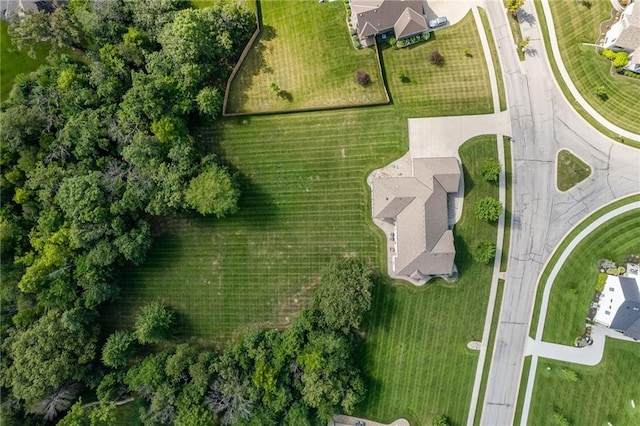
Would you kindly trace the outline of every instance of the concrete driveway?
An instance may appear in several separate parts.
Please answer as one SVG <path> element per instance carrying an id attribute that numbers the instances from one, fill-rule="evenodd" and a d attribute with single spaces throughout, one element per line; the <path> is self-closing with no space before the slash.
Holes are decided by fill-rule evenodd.
<path id="1" fill-rule="evenodd" d="M 483 1 L 473 0 L 460 0 L 456 1 L 448 0 L 432 0 L 424 3 L 423 2 L 425 15 L 427 20 L 428 21 L 440 16 L 446 16 L 448 19 L 448 24 L 437 29 L 445 28 L 458 22 L 469 12 L 472 7 L 477 6 L 482 6 Z"/>
<path id="2" fill-rule="evenodd" d="M 492 114 L 445 117 L 415 118 L 408 120 L 409 132 L 409 150 L 413 158 L 434 157 L 458 157 L 458 149 L 466 140 L 479 135 L 511 135 L 511 124 L 509 111 Z"/>

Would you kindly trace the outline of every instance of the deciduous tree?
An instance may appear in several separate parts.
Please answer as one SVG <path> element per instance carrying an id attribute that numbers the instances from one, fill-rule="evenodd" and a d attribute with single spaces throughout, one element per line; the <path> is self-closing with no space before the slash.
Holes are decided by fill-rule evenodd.
<path id="1" fill-rule="evenodd" d="M 217 217 L 223 217 L 235 213 L 238 209 L 238 200 L 240 193 L 239 189 L 235 181 L 229 174 L 227 170 L 212 162 L 210 163 L 203 172 L 191 180 L 185 194 L 185 199 L 190 206 L 203 215 L 214 215 Z"/>
<path id="2" fill-rule="evenodd" d="M 135 335 L 139 342 L 143 344 L 152 343 L 158 343 L 166 340 L 173 335 L 173 328 L 175 320 L 175 315 L 171 308 L 158 302 L 152 302 L 142 308 L 136 320 L 135 327 Z"/>
<path id="3" fill-rule="evenodd" d="M 321 323 L 330 330 L 340 331 L 344 333 L 359 328 L 364 314 L 369 310 L 371 305 L 372 271 L 361 259 L 354 257 L 342 258 L 333 260 L 325 271 L 320 283 L 314 292 L 311 306 L 318 311 Z"/>

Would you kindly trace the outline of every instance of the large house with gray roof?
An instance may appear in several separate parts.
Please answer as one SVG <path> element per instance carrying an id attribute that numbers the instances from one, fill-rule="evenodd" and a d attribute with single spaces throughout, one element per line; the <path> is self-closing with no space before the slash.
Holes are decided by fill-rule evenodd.
<path id="1" fill-rule="evenodd" d="M 629 62 L 625 68 L 630 71 L 640 73 L 640 7 L 637 1 L 628 5 L 622 13 L 619 20 L 612 26 L 606 34 L 603 44 L 603 48 L 617 51 L 625 51 L 629 53 Z"/>
<path id="2" fill-rule="evenodd" d="M 405 279 L 415 284 L 423 284 L 431 278 L 437 276 L 449 279 L 455 277 L 457 272 L 454 262 L 455 252 L 453 233 L 449 226 L 448 213 L 448 194 L 458 192 L 460 177 L 460 167 L 457 159 L 452 157 L 445 158 L 412 158 L 412 176 L 377 177 L 372 179 L 372 214 L 375 223 L 389 234 L 389 275 L 395 278 Z"/>
<path id="3" fill-rule="evenodd" d="M 615 276 L 609 275 L 606 280 L 604 289 L 598 302 L 598 310 L 593 320 L 610 328 L 621 332 L 626 336 L 630 337 L 636 340 L 640 340 L 640 284 L 637 276 Z"/>
<path id="4" fill-rule="evenodd" d="M 429 30 L 424 13 L 422 0 L 351 0 L 351 24 L 355 30 L 362 46 L 368 47 L 375 43 L 375 36 L 393 31 L 397 39 L 405 39 Z"/>

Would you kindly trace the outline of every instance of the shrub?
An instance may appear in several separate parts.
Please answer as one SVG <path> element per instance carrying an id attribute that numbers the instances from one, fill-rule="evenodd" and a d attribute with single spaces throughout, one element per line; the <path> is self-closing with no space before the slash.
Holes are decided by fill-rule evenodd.
<path id="1" fill-rule="evenodd" d="M 432 419 L 431 425 L 434 426 L 448 426 L 450 425 L 449 420 L 445 415 L 438 415 Z"/>
<path id="2" fill-rule="evenodd" d="M 269 87 L 272 93 L 276 94 L 276 95 L 280 92 L 280 88 L 279 87 L 275 82 L 271 82 Z"/>
<path id="3" fill-rule="evenodd" d="M 560 426 L 570 426 L 570 424 L 567 418 L 562 414 L 558 412 L 553 413 L 553 417 L 555 425 Z"/>
<path id="4" fill-rule="evenodd" d="M 608 268 L 606 271 L 607 274 L 616 276 L 624 274 L 624 273 L 626 270 L 624 266 L 618 266 L 620 267 L 616 267 Z"/>
<path id="5" fill-rule="evenodd" d="M 605 49 L 602 51 L 602 55 L 606 58 L 610 60 L 612 60 L 615 58 L 616 54 L 616 53 L 609 49 Z"/>
<path id="6" fill-rule="evenodd" d="M 620 51 L 615 54 L 615 58 L 613 60 L 613 65 L 617 68 L 621 68 L 627 65 L 629 61 L 629 55 L 628 53 L 624 51 Z"/>
<path id="7" fill-rule="evenodd" d="M 389 37 L 387 40 L 387 44 L 388 42 L 389 46 L 394 47 L 396 46 L 397 40 L 395 37 Z"/>
<path id="8" fill-rule="evenodd" d="M 598 85 L 594 90 L 595 95 L 603 101 L 605 101 L 608 99 L 608 95 L 606 91 L 606 89 L 604 85 Z"/>
<path id="9" fill-rule="evenodd" d="M 490 182 L 498 182 L 499 174 L 501 170 L 501 164 L 497 159 L 493 158 L 486 158 L 480 166 L 480 174 L 485 181 Z"/>
<path id="10" fill-rule="evenodd" d="M 562 371 L 563 377 L 567 380 L 571 382 L 576 382 L 580 379 L 579 378 L 576 372 L 572 370 L 567 368 L 563 368 Z"/>
<path id="11" fill-rule="evenodd" d="M 491 222 L 497 221 L 499 217 L 502 212 L 502 205 L 500 201 L 492 197 L 485 197 L 479 201 L 476 205 L 475 211 L 476 217 L 480 220 Z"/>
<path id="12" fill-rule="evenodd" d="M 440 53 L 437 49 L 432 51 L 431 51 L 429 55 L 429 61 L 433 64 L 438 65 L 442 65 L 444 60 L 443 56 Z"/>
<path id="13" fill-rule="evenodd" d="M 605 282 L 606 284 L 607 274 L 605 273 L 599 273 L 595 287 L 595 291 L 601 292 L 604 290 Z"/>
<path id="14" fill-rule="evenodd" d="M 472 257 L 477 261 L 484 264 L 488 264 L 495 256 L 496 251 L 496 247 L 494 243 L 487 241 L 482 240 L 475 243 L 472 249 Z"/>
<path id="15" fill-rule="evenodd" d="M 406 83 L 410 81 L 409 77 L 408 77 L 404 71 L 398 71 L 397 76 L 399 80 L 403 83 Z"/>
<path id="16" fill-rule="evenodd" d="M 364 71 L 360 70 L 357 70 L 355 74 L 355 78 L 356 82 L 362 86 L 366 86 L 371 82 L 369 74 Z"/>
<path id="17" fill-rule="evenodd" d="M 422 37 L 424 41 L 428 41 L 429 40 L 431 36 L 431 32 L 427 31 L 423 33 L 422 32 Z"/>
<path id="18" fill-rule="evenodd" d="M 354 48 L 359 49 L 361 48 L 360 42 L 358 36 L 356 35 L 352 35 L 351 38 Z"/>
<path id="19" fill-rule="evenodd" d="M 473 57 L 473 55 L 471 53 L 469 48 L 464 48 L 463 50 L 463 54 L 467 57 Z"/>

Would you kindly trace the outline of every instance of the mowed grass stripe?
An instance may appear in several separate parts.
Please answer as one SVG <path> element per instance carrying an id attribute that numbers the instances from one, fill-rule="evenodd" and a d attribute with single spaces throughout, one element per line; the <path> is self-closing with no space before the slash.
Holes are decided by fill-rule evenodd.
<path id="1" fill-rule="evenodd" d="M 476 239 L 496 240 L 496 226 L 476 221 L 473 214 L 474 204 L 484 196 L 497 196 L 497 186 L 491 185 L 476 177 L 476 170 L 485 157 L 498 157 L 495 136 L 481 136 L 465 143 L 460 151 L 465 173 L 467 191 L 462 219 L 455 227 L 457 254 L 456 263 L 461 273 L 459 281 L 453 284 L 437 281 L 422 288 L 417 288 L 399 282 L 392 286 L 382 286 L 376 289 L 373 309 L 379 317 L 367 325 L 368 334 L 364 350 L 368 362 L 365 368 L 371 387 L 366 400 L 358 410 L 358 415 L 387 423 L 401 417 L 407 418 L 411 424 L 428 424 L 433 416 L 445 413 L 455 424 L 463 423 L 466 418 L 478 355 L 465 347 L 468 341 L 481 339 L 482 325 L 478 318 L 483 318 L 490 288 L 491 267 L 471 262 L 468 250 Z"/>
<path id="2" fill-rule="evenodd" d="M 234 112 L 280 111 L 295 109 L 353 105 L 386 102 L 386 97 L 375 50 L 370 48 L 358 50 L 353 48 L 346 22 L 346 10 L 342 2 L 332 2 L 320 3 L 314 0 L 292 1 L 261 1 L 263 21 L 262 31 L 232 82 L 227 111 Z M 354 75 L 359 68 L 365 71 L 371 76 L 371 83 L 366 87 L 361 87 L 355 82 Z M 271 83 L 276 83 L 286 96 L 278 96 L 269 89 Z"/>
<path id="3" fill-rule="evenodd" d="M 588 9 L 577 2 L 563 2 L 553 1 L 549 2 L 564 64 L 573 82 L 587 102 L 609 121 L 623 128 L 636 133 L 640 133 L 640 122 L 635 115 L 629 112 L 636 110 L 638 101 L 640 97 L 640 81 L 636 79 L 622 78 L 615 78 L 610 75 L 611 62 L 605 58 L 595 53 L 595 47 L 587 45 L 594 43 L 599 35 L 599 24 L 610 17 L 610 13 L 612 9 L 610 2 L 600 0 L 594 2 Z M 595 88 L 599 86 L 604 86 L 609 99 L 603 101 L 595 95 Z"/>
<path id="4" fill-rule="evenodd" d="M 422 115 L 448 115 L 490 113 L 492 109 L 491 91 L 480 38 L 470 11 L 461 22 L 447 29 L 434 32 L 430 40 L 407 48 L 397 49 L 385 45 L 382 49 L 383 60 L 390 92 L 395 104 L 401 107 L 418 107 Z M 444 58 L 444 66 L 433 65 L 429 61 L 429 53 L 437 49 Z M 463 52 L 465 48 L 471 49 L 472 57 L 465 56 Z M 401 71 L 408 78 L 403 81 L 397 76 Z"/>
<path id="5" fill-rule="evenodd" d="M 593 231 L 579 243 L 564 263 L 553 284 L 551 291 L 543 337 L 545 341 L 555 342 L 565 344 L 573 344 L 575 338 L 584 333 L 584 323 L 594 292 L 597 275 L 596 262 L 601 258 L 607 258 L 616 261 L 621 261 L 625 255 L 640 253 L 640 210 L 636 209 L 621 215 L 607 222 Z"/>
<path id="6" fill-rule="evenodd" d="M 138 307 L 148 301 L 161 299 L 177 308 L 179 316 L 178 337 L 227 344 L 248 328 L 285 326 L 305 304 L 327 261 L 335 255 L 354 254 L 369 258 L 378 266 L 383 252 L 381 235 L 371 226 L 369 214 L 370 193 L 365 181 L 368 172 L 400 156 L 407 145 L 398 138 L 406 132 L 406 119 L 400 121 L 391 109 L 372 113 L 357 112 L 306 114 L 294 114 L 289 116 L 251 118 L 245 125 L 242 120 L 224 121 L 198 131 L 202 147 L 216 152 L 231 169 L 241 171 L 239 178 L 242 194 L 239 213 L 223 220 L 193 217 L 167 221 L 158 227 L 159 235 L 144 267 L 126 269 L 122 301 L 105 315 L 106 328 L 130 328 Z M 336 121 L 367 122 L 360 132 L 354 132 L 354 123 L 344 128 L 335 126 Z M 277 156 L 268 149 L 274 145 Z M 286 124 L 290 131 L 281 131 Z"/>

